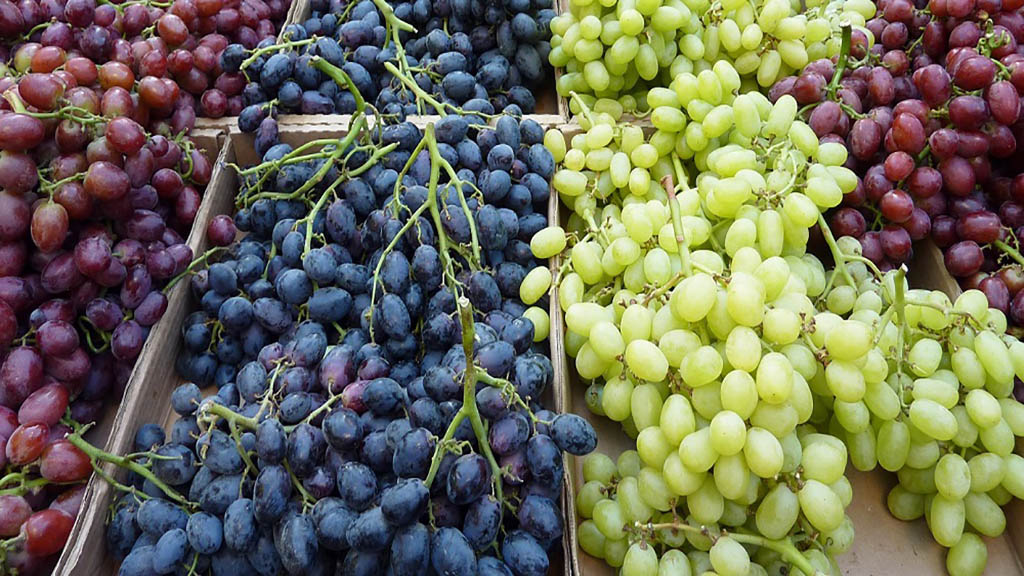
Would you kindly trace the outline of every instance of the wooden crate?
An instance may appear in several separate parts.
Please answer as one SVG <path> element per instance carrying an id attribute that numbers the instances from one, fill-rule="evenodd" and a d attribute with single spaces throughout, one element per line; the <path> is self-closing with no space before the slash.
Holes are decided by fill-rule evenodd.
<path id="1" fill-rule="evenodd" d="M 137 427 L 149 422 L 161 424 L 168 432 L 178 417 L 171 408 L 170 397 L 175 387 L 185 382 L 172 368 L 181 346 L 180 326 L 196 305 L 188 289 L 189 282 L 183 281 L 173 290 L 167 312 L 147 343 L 112 429 L 105 449 L 110 453 L 123 454 L 131 452 Z M 95 477 L 89 483 L 80 517 L 54 574 L 58 576 L 104 576 L 117 574 L 117 564 L 106 550 L 106 522 L 109 517 L 109 508 L 120 494 L 103 480 Z M 228 163 L 244 166 L 259 162 L 259 156 L 253 148 L 253 136 L 234 130 L 223 136 L 224 141 L 189 243 L 197 255 L 209 249 L 205 233 L 206 225 L 216 214 L 233 214 L 235 193 L 239 188 L 237 175 Z M 318 125 L 281 125 L 280 140 L 294 146 L 316 139 L 342 138 L 346 133 L 350 123 L 347 117 L 344 122 Z M 572 544 L 569 531 L 572 516 L 563 516 L 566 527 L 560 548 L 553 551 L 550 575 L 557 576 L 570 574 Z M 559 410 L 563 410 L 562 400 L 567 393 L 559 388 L 567 381 L 557 375 L 559 368 L 555 365 L 556 375 L 553 384 L 546 393 L 546 402 Z M 126 473 L 112 465 L 107 465 L 105 471 L 122 480 Z M 553 190 L 549 206 L 549 219 L 557 214 L 557 199 Z M 566 480 L 562 496 L 568 503 L 572 503 L 571 486 Z M 550 341 L 552 356 L 557 351 L 556 340 Z M 557 124 L 549 117 L 544 129 L 553 127 Z M 204 394 L 216 392 L 211 386 Z"/>
<path id="2" fill-rule="evenodd" d="M 886 502 L 888 491 L 897 484 L 896 475 L 880 468 L 862 473 L 849 464 L 846 474 L 853 488 L 853 501 L 846 511 L 853 522 L 856 533 L 851 549 L 837 558 L 842 574 L 850 576 L 875 576 L 904 574 L 918 576 L 946 576 L 945 559 L 947 551 L 935 542 L 923 518 L 912 522 L 902 522 L 890 514 Z M 565 350 L 564 339 L 567 330 L 558 300 L 557 286 L 553 286 L 550 296 L 550 339 L 555 378 L 564 382 L 556 387 L 565 394 L 555 402 L 561 410 L 581 415 L 593 425 L 598 435 L 597 451 L 615 458 L 625 450 L 636 450 L 636 442 L 624 433 L 619 423 L 591 413 L 585 404 L 586 383 L 580 378 Z M 1007 522 L 1006 532 L 1000 538 L 983 538 L 988 546 L 988 562 L 984 575 L 1024 576 L 1024 501 L 1014 499 L 1004 509 Z M 618 570 L 586 554 L 579 546 L 574 496 L 583 486 L 583 458 L 566 455 L 567 487 L 563 508 L 567 517 L 566 532 L 570 541 L 571 553 L 567 568 L 567 576 L 617 576 Z M 946 271 L 941 251 L 928 239 L 915 246 L 915 257 L 908 267 L 912 287 L 940 290 L 954 300 L 961 292 L 959 285 Z M 563 224 L 569 217 L 553 191 L 549 209 L 549 222 Z M 571 123 L 559 127 L 568 140 L 580 131 L 579 124 Z M 550 262 L 553 277 L 560 264 L 557 257 Z M 1016 451 L 1024 456 L 1024 440 L 1019 440 Z"/>

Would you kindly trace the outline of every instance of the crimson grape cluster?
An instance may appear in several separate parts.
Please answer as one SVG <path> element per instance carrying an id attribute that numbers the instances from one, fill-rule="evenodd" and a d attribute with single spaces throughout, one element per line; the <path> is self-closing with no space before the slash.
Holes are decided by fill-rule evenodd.
<path id="1" fill-rule="evenodd" d="M 865 256 L 884 269 L 909 261 L 913 242 L 930 236 L 945 252 L 946 268 L 968 287 L 984 290 L 992 306 L 1008 313 L 1016 323 L 1024 322 L 1024 296 L 1017 298 L 1022 286 L 1017 238 L 1024 222 L 1024 182 L 1014 169 L 1022 155 L 1016 144 L 1024 129 L 1021 119 L 1021 93 L 1024 89 L 1024 19 L 1019 2 L 936 1 L 915 4 L 909 0 L 879 1 L 879 15 L 866 24 L 876 42 L 869 47 L 863 32 L 853 32 L 850 57 L 838 79 L 835 65 L 829 61 L 813 62 L 797 77 L 787 78 L 773 88 L 773 98 L 788 92 L 808 108 L 808 123 L 823 141 L 843 142 L 850 150 L 848 164 L 861 178 L 859 186 L 829 218 L 835 233 L 859 237 Z"/>
<path id="2" fill-rule="evenodd" d="M 164 288 L 192 262 L 193 253 L 184 240 L 199 208 L 202 190 L 211 177 L 212 165 L 186 136 L 170 138 L 153 133 L 172 113 L 146 115 L 145 104 L 136 101 L 106 64 L 99 67 L 86 58 L 71 57 L 60 72 L 40 72 L 36 65 L 47 54 L 42 47 L 34 52 L 30 71 L 7 90 L 0 119 L 0 466 L 7 470 L 0 486 L 0 538 L 26 537 L 0 565 L 27 575 L 50 562 L 66 542 L 80 499 L 77 488 L 68 485 L 65 497 L 57 486 L 85 482 L 92 470 L 89 458 L 63 438 L 71 429 L 63 416 L 81 424 L 97 420 L 109 398 L 120 396 L 149 332 L 168 306 Z"/>
<path id="3" fill-rule="evenodd" d="M 214 244 L 228 245 L 223 257 L 192 277 L 191 286 L 199 307 L 182 328 L 184 348 L 176 368 L 188 382 L 175 389 L 171 403 L 179 416 L 167 439 L 159 425 L 143 425 L 136 437 L 136 451 L 153 451 L 151 473 L 134 474 L 131 483 L 149 498 L 126 494 L 118 503 L 107 536 L 110 551 L 122 561 L 120 575 L 179 573 L 189 567 L 197 573 L 233 574 L 472 575 L 543 576 L 549 567 L 548 552 L 562 536 L 563 452 L 586 454 L 597 445 L 594 430 L 578 415 L 557 415 L 540 405 L 554 374 L 519 296 L 520 282 L 537 263 L 527 242 L 543 226 L 554 161 L 542 144 L 543 130 L 535 121 L 505 115 L 491 128 L 451 115 L 422 131 L 409 122 L 368 129 L 359 114 L 351 134 L 312 153 L 275 141 L 272 117 L 263 121 L 257 140 L 263 163 L 244 170 L 236 217 L 216 219 L 208 232 Z M 203 399 L 200 388 L 212 384 L 218 392 Z M 247 235 L 230 245 L 236 228 Z"/>
<path id="4" fill-rule="evenodd" d="M 239 122 L 244 130 L 251 130 L 266 111 L 266 102 L 275 102 L 283 111 L 307 114 L 351 114 L 356 110 L 352 95 L 311 64 L 316 55 L 344 70 L 360 93 L 386 117 L 402 120 L 408 115 L 438 113 L 430 106 L 489 114 L 497 112 L 532 113 L 537 105 L 532 91 L 546 79 L 550 20 L 555 16 L 550 0 L 511 0 L 487 3 L 480 0 L 389 2 L 383 10 L 372 1 L 317 0 L 311 3 L 312 16 L 300 25 L 290 26 L 283 35 L 287 40 L 276 54 L 247 59 L 242 70 L 252 82 L 243 92 L 248 106 Z"/>
<path id="5" fill-rule="evenodd" d="M 136 120 L 145 125 L 148 115 L 167 120 L 167 130 L 159 130 L 167 136 L 191 129 L 197 115 L 212 118 L 238 114 L 242 108 L 241 94 L 246 82 L 243 75 L 226 73 L 220 66 L 220 53 L 232 42 L 252 49 L 262 40 L 275 38 L 289 5 L 283 0 L 175 0 L 164 8 L 145 3 L 129 3 L 121 9 L 110 3 L 99 3 L 94 0 L 22 0 L 16 4 L 8 0 L 0 1 L 0 38 L 18 38 L 16 42 L 3 42 L 0 51 L 17 72 L 55 73 L 67 84 L 76 70 L 94 65 L 100 66 L 99 82 L 106 88 L 118 86 L 132 93 L 138 107 Z M 0 84 L 5 90 L 15 79 L 6 74 Z M 132 87 L 138 81 L 137 94 Z"/>

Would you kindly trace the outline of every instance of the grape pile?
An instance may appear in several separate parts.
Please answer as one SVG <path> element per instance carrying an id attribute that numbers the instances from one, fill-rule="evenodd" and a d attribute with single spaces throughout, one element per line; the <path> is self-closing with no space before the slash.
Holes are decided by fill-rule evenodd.
<path id="1" fill-rule="evenodd" d="M 834 32 L 842 22 L 860 26 L 875 13 L 875 5 L 869 1 L 826 2 L 822 0 L 806 3 L 806 10 L 801 13 L 797 5 L 784 0 L 712 3 L 702 0 L 664 2 L 645 0 L 590 2 L 573 0 L 569 11 L 551 21 L 552 38 L 549 59 L 553 66 L 566 68 L 557 85 L 558 94 L 568 98 L 571 93 L 614 100 L 629 112 L 654 109 L 646 100 L 648 88 L 672 87 L 682 73 L 698 74 L 721 62 L 731 64 L 744 80 L 744 92 L 772 86 L 778 79 L 801 69 L 810 61 L 833 56 L 840 52 L 839 38 Z M 575 104 L 572 111 L 578 115 L 581 109 Z"/>
<path id="2" fill-rule="evenodd" d="M 555 17 L 549 0 L 491 3 L 474 0 L 451 2 L 361 0 L 357 2 L 318 0 L 311 4 L 312 14 L 302 25 L 290 25 L 284 32 L 285 41 L 276 45 L 267 40 L 252 54 L 232 46 L 231 59 L 222 58 L 222 66 L 234 71 L 241 70 L 251 80 L 243 94 L 247 106 L 239 120 L 242 131 L 250 131 L 274 108 L 285 112 L 308 114 L 352 114 L 356 108 L 351 92 L 338 86 L 338 75 L 316 65 L 317 57 L 342 70 L 355 88 L 387 119 L 400 122 L 408 116 L 464 110 L 487 115 L 504 112 L 519 114 L 534 112 L 537 103 L 532 89 L 542 87 L 551 70 L 546 66 L 550 21 Z"/>
<path id="3" fill-rule="evenodd" d="M 756 573 L 838 574 L 834 558 L 852 545 L 854 527 L 844 511 L 854 495 L 844 472 L 848 458 L 859 471 L 881 468 L 897 473 L 899 484 L 888 496 L 892 515 L 907 520 L 925 516 L 936 542 L 950 549 L 946 562 L 951 574 L 981 574 L 988 553 L 980 536 L 999 536 L 1006 528 L 1001 506 L 1023 494 L 1024 459 L 1013 453 L 1016 437 L 1024 433 L 1024 407 L 1012 395 L 1015 378 L 1024 377 L 1024 344 L 1006 334 L 1007 318 L 976 289 L 952 302 L 941 292 L 908 289 L 902 271 L 880 271 L 855 237 L 834 238 L 823 214 L 857 191 L 859 181 L 847 164 L 847 146 L 816 135 L 812 127 L 798 119 L 798 99 L 785 92 L 773 104 L 759 92 L 739 93 L 739 77 L 727 62 L 695 76 L 679 75 L 674 90 L 652 88 L 647 97 L 656 131 L 647 138 L 639 127 L 617 124 L 615 114 L 582 108 L 581 131 L 567 143 L 560 131 L 548 131 L 544 141 L 560 165 L 552 181 L 570 215 L 566 231 L 553 225 L 532 238 L 534 255 L 563 259 L 557 275 L 538 279 L 555 286 L 567 328 L 565 346 L 580 377 L 590 383 L 585 396 L 591 412 L 618 422 L 637 444 L 614 463 L 604 454 L 587 457 L 576 502 L 582 521 L 578 538 L 584 551 L 633 576 L 680 570 L 729 576 Z M 831 263 L 806 252 L 812 230 L 823 238 Z M 693 103 L 701 95 L 719 104 L 703 111 Z"/>
<path id="4" fill-rule="evenodd" d="M 851 193 L 829 219 L 835 233 L 859 237 L 865 255 L 884 270 L 910 261 L 912 243 L 930 236 L 945 253 L 946 268 L 968 288 L 978 288 L 988 296 L 990 305 L 1008 314 L 1013 325 L 1024 322 L 1024 296 L 1019 297 L 1022 259 L 1016 241 L 1024 221 L 1019 181 L 1017 139 L 1021 133 L 1020 112 L 1022 58 L 1017 44 L 1024 39 L 1024 18 L 1015 2 L 980 6 L 964 2 L 932 2 L 918 7 L 908 0 L 879 1 L 879 15 L 865 24 L 875 43 L 853 42 L 847 64 L 839 71 L 831 61 L 814 62 L 796 76 L 785 78 L 772 88 L 772 97 L 790 93 L 804 106 L 808 123 L 823 141 L 845 142 L 851 152 L 848 164 L 861 178 L 856 195 Z"/>
<path id="5" fill-rule="evenodd" d="M 176 369 L 189 381 L 173 391 L 172 406 L 179 416 L 168 436 L 154 423 L 139 428 L 135 443 L 138 463 L 99 451 L 72 437 L 91 458 L 114 462 L 132 470 L 107 531 L 107 543 L 124 576 L 167 573 L 258 574 L 420 574 L 544 576 L 549 568 L 548 552 L 562 537 L 563 452 L 584 456 L 598 442 L 591 424 L 577 415 L 552 413 L 541 405 L 554 376 L 552 362 L 540 349 L 548 330 L 545 295 L 523 292 L 525 273 L 540 264 L 526 241 L 543 228 L 554 160 L 543 144 L 544 129 L 533 120 L 504 115 L 491 127 L 460 116 L 445 116 L 422 131 L 410 122 L 369 128 L 365 101 L 354 91 L 357 108 L 349 134 L 290 147 L 272 136 L 273 117 L 263 121 L 255 141 L 263 163 L 239 170 L 238 214 L 213 220 L 207 232 L 212 244 L 223 246 L 189 282 L 200 307 L 182 326 L 183 349 Z M 217 392 L 203 399 L 201 388 L 215 383 Z M 234 243 L 236 229 L 247 234 Z"/>
<path id="6" fill-rule="evenodd" d="M 49 562 L 65 543 L 81 496 L 77 486 L 91 474 L 90 460 L 63 439 L 72 426 L 98 420 L 110 398 L 119 398 L 151 329 L 167 308 L 166 292 L 194 259 L 184 239 L 199 208 L 203 188 L 211 178 L 212 164 L 187 136 L 168 137 L 158 134 L 174 122 L 168 109 L 147 108 L 143 86 L 136 92 L 129 68 L 117 62 L 97 66 L 88 59 L 38 48 L 25 75 L 9 80 L 0 119 L 0 416 L 0 464 L 8 473 L 0 481 L 1 538 L 18 538 L 22 529 L 30 535 L 0 569 L 11 566 L 26 574 Z M 64 496 L 55 484 L 69 485 Z"/>
<path id="7" fill-rule="evenodd" d="M 98 3 L 93 0 L 44 1 L 24 0 L 17 4 L 6 0 L 0 6 L 0 38 L 15 38 L 16 42 L 5 41 L 0 49 L 19 75 L 29 72 L 56 74 L 68 89 L 78 85 L 89 87 L 98 80 L 103 89 L 118 86 L 134 94 L 137 121 L 146 125 L 149 118 L 165 119 L 166 127 L 154 131 L 169 137 L 191 129 L 197 115 L 205 117 L 237 116 L 243 107 L 241 94 L 246 82 L 242 73 L 224 73 L 218 56 L 232 42 L 251 49 L 264 39 L 274 40 L 289 5 L 282 0 L 177 0 L 159 7 L 140 2 L 120 8 L 112 3 Z M 0 82 L 4 89 L 16 82 L 16 75 L 6 73 Z M 88 75 L 84 78 L 78 72 L 84 70 Z"/>

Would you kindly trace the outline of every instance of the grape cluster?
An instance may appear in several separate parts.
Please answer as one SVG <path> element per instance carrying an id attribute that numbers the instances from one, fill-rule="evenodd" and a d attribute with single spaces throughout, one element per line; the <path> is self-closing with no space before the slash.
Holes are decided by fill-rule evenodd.
<path id="1" fill-rule="evenodd" d="M 770 87 L 780 78 L 801 69 L 811 60 L 830 57 L 840 52 L 839 38 L 834 32 L 841 23 L 861 24 L 875 13 L 873 2 L 807 2 L 805 12 L 785 0 L 713 3 L 700 0 L 663 2 L 646 0 L 606 2 L 570 2 L 570 11 L 551 20 L 552 46 L 549 58 L 553 66 L 566 68 L 557 85 L 559 94 L 568 98 L 572 93 L 615 100 L 628 111 L 644 111 L 654 107 L 645 104 L 648 89 L 671 86 L 682 73 L 697 74 L 719 63 L 731 64 L 744 80 L 744 91 Z M 572 112 L 581 113 L 577 105 Z"/>
<path id="2" fill-rule="evenodd" d="M 798 570 L 806 574 L 836 573 L 833 557 L 851 546 L 854 527 L 843 511 L 854 495 L 843 473 L 848 458 L 858 470 L 887 469 L 901 480 L 888 501 L 895 517 L 916 519 L 926 510 L 935 541 L 951 549 L 948 558 L 951 574 L 980 574 L 987 552 L 978 535 L 997 536 L 1006 528 L 1001 506 L 1018 492 L 1020 457 L 1012 453 L 1016 437 L 1024 432 L 1024 408 L 1012 395 L 1015 379 L 1024 374 L 1024 344 L 1006 334 L 1007 318 L 977 291 L 967 291 L 953 303 L 943 293 L 909 289 L 901 272 L 879 270 L 856 237 L 834 237 L 823 214 L 858 192 L 859 180 L 849 166 L 845 143 L 820 137 L 799 118 L 798 97 L 777 93 L 774 104 L 759 92 L 744 92 L 731 65 L 719 61 L 711 70 L 677 76 L 671 89 L 653 88 L 646 94 L 655 131 L 647 137 L 639 127 L 615 123 L 622 108 L 582 109 L 581 129 L 567 144 L 561 132 L 549 130 L 544 141 L 560 164 L 552 183 L 571 212 L 566 230 L 553 225 L 533 237 L 534 254 L 562 258 L 556 277 L 534 271 L 546 286 L 555 285 L 567 328 L 565 345 L 580 377 L 590 383 L 585 396 L 591 413 L 619 422 L 637 444 L 615 464 L 607 456 L 593 455 L 584 462 L 584 484 L 577 495 L 581 548 L 634 576 L 652 575 L 684 562 L 697 573 L 740 574 Z M 824 241 L 833 269 L 807 251 L 812 229 Z"/>
<path id="3" fill-rule="evenodd" d="M 203 188 L 211 178 L 212 164 L 184 134 L 171 138 L 155 133 L 170 115 L 170 107 L 148 119 L 147 105 L 133 100 L 132 84 L 108 63 L 99 67 L 86 58 L 72 57 L 60 73 L 36 68 L 45 48 L 40 48 L 32 58 L 33 68 L 4 93 L 7 110 L 0 112 L 0 416 L 0 465 L 9 472 L 2 481 L 4 520 L 3 537 L 17 537 L 19 527 L 32 534 L 0 568 L 13 567 L 30 574 L 34 565 L 44 565 L 64 546 L 80 499 L 74 485 L 85 481 L 91 472 L 90 460 L 63 439 L 75 424 L 98 421 L 111 397 L 119 398 L 150 331 L 168 307 L 165 293 L 192 262 L 193 252 L 184 241 L 199 208 Z M 68 484 L 67 502 L 54 505 L 72 516 L 56 519 L 46 506 L 62 492 L 53 484 Z M 35 510 L 44 520 L 23 514 Z"/>
<path id="4" fill-rule="evenodd" d="M 980 288 L 988 297 L 991 305 L 1010 315 L 1014 324 L 1024 320 L 1024 296 L 1011 308 L 1020 291 L 1019 274 L 1021 260 L 1016 239 L 1023 223 L 1020 196 L 1015 191 L 1017 140 L 1020 130 L 1021 54 L 1017 44 L 1024 39 L 1024 20 L 1014 2 L 976 7 L 970 2 L 936 2 L 918 6 L 908 0 L 879 2 L 879 15 L 866 23 L 866 31 L 855 30 L 848 62 L 838 71 L 831 61 L 813 62 L 798 75 L 781 80 L 772 90 L 773 97 L 789 93 L 806 106 L 808 122 L 823 141 L 845 142 L 851 153 L 848 164 L 861 178 L 857 193 L 847 196 L 843 207 L 829 217 L 835 233 L 860 237 L 865 255 L 884 269 L 907 262 L 912 257 L 912 243 L 930 236 L 945 253 L 946 268 L 968 288 Z"/>
<path id="5" fill-rule="evenodd" d="M 356 107 L 351 92 L 338 85 L 338 75 L 315 63 L 318 58 L 343 71 L 350 82 L 384 117 L 400 121 L 409 115 L 461 110 L 489 115 L 506 111 L 518 114 L 533 112 L 537 103 L 532 89 L 543 86 L 547 75 L 548 23 L 555 16 L 549 1 L 516 1 L 488 3 L 477 0 L 450 2 L 348 2 L 320 0 L 312 3 L 312 15 L 301 25 L 290 25 L 285 32 L 286 41 L 275 45 L 268 41 L 254 54 L 236 63 L 252 81 L 244 91 L 247 107 L 239 121 L 243 130 L 252 129 L 267 112 L 268 102 L 282 111 L 307 114 L 352 114 Z"/>
<path id="6" fill-rule="evenodd" d="M 553 159 L 542 143 L 544 131 L 534 120 L 503 116 L 491 127 L 449 115 L 421 130 L 409 122 L 368 129 L 367 118 L 358 112 L 348 135 L 291 147 L 268 136 L 268 118 L 256 140 L 263 163 L 239 170 L 242 183 L 236 217 L 215 219 L 208 230 L 216 261 L 190 279 L 199 308 L 182 327 L 184 346 L 176 368 L 189 381 L 173 391 L 172 406 L 179 415 L 168 436 L 152 423 L 138 429 L 135 449 L 150 458 L 151 466 L 130 466 L 132 483 L 145 497 L 129 492 L 119 502 L 107 532 L 108 548 L 122 562 L 119 575 L 164 574 L 187 569 L 211 574 L 375 574 L 385 569 L 397 575 L 428 574 L 542 576 L 548 572 L 548 551 L 562 536 L 563 451 L 582 456 L 594 449 L 597 439 L 592 426 L 577 415 L 557 415 L 539 405 L 554 376 L 551 360 L 538 348 L 549 328 L 544 295 L 519 300 L 524 276 L 539 263 L 525 241 L 543 226 Z M 86 448 L 92 456 L 123 464 L 122 459 Z M 200 386 L 217 385 L 216 394 L 203 398 Z M 248 233 L 234 243 L 235 229 Z"/>
<path id="7" fill-rule="evenodd" d="M 109 3 L 99 5 L 93 0 L 44 1 L 24 0 L 16 6 L 9 0 L 0 5 L 0 37 L 16 38 L 23 33 L 28 42 L 4 42 L 3 51 L 17 72 L 56 73 L 68 89 L 77 85 L 90 86 L 98 80 L 96 70 L 84 79 L 77 71 L 99 66 L 99 82 L 105 88 L 119 86 L 130 92 L 138 80 L 136 106 L 142 105 L 136 118 L 143 125 L 149 117 L 167 119 L 168 129 L 158 131 L 168 136 L 192 129 L 197 114 L 204 117 L 237 116 L 242 108 L 243 75 L 226 73 L 220 66 L 219 55 L 232 42 L 251 48 L 262 40 L 275 38 L 289 5 L 281 0 L 177 0 L 162 7 L 152 7 L 144 3 L 135 3 L 120 9 Z M 5 88 L 16 81 L 11 74 L 0 80 Z"/>

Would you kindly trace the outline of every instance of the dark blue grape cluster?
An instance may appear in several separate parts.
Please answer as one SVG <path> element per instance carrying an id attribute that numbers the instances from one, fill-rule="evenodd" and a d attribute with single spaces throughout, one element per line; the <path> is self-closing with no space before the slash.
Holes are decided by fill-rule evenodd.
<path id="1" fill-rule="evenodd" d="M 244 175 L 235 224 L 246 236 L 190 281 L 199 309 L 185 322 L 177 371 L 190 382 L 174 390 L 171 407 L 180 415 L 167 436 L 158 425 L 140 427 L 134 450 L 149 453 L 151 476 L 133 474 L 130 481 L 148 500 L 129 493 L 118 502 L 107 532 L 108 549 L 122 561 L 120 576 L 151 574 L 418 576 L 543 576 L 549 568 L 548 553 L 562 537 L 563 452 L 586 454 L 596 447 L 595 431 L 581 416 L 553 413 L 540 404 L 555 374 L 518 297 L 522 277 L 537 264 L 526 242 L 543 226 L 553 160 L 540 143 L 544 130 L 532 120 L 503 115 L 492 128 L 449 115 L 432 126 L 438 154 L 461 181 L 462 193 L 446 170 L 433 187 L 425 133 L 410 122 L 383 126 L 324 150 L 316 159 L 274 140 L 264 125 L 257 140 L 267 170 Z M 218 392 L 204 398 L 200 388 L 213 384 Z M 477 386 L 466 388 L 470 367 Z M 471 346 L 462 339 L 471 325 Z"/>
<path id="2" fill-rule="evenodd" d="M 302 24 L 286 27 L 284 36 L 291 42 L 313 41 L 269 55 L 261 55 L 243 69 L 250 81 L 243 93 L 246 107 L 238 119 L 242 131 L 253 131 L 273 101 L 285 113 L 320 114 L 352 114 L 357 106 L 352 96 L 311 63 L 316 56 L 343 70 L 355 85 L 356 89 L 386 117 L 402 120 L 409 115 L 438 113 L 384 67 L 386 62 L 395 65 L 402 76 L 444 105 L 474 113 L 495 114 L 503 111 L 521 114 L 535 112 L 535 90 L 552 81 L 548 59 L 551 19 L 556 15 L 549 0 L 416 0 L 412 2 L 387 2 L 393 9 L 393 17 L 416 29 L 400 31 L 397 43 L 387 24 L 392 15 L 384 15 L 372 0 L 312 0 L 312 16 Z M 226 70 L 241 67 L 243 49 L 230 46 L 221 62 Z"/>

